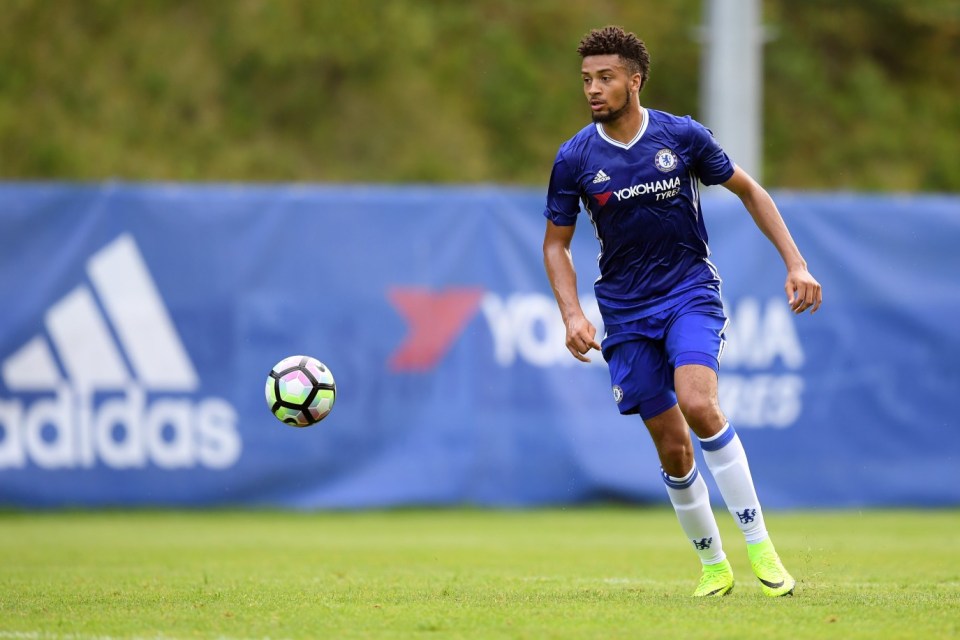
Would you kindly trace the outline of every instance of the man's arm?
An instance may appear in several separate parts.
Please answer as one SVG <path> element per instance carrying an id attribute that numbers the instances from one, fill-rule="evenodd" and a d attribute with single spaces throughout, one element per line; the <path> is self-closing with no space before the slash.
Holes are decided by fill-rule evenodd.
<path id="1" fill-rule="evenodd" d="M 601 350 L 595 338 L 597 330 L 584 314 L 578 298 L 576 275 L 569 246 L 576 226 L 559 226 L 547 219 L 543 245 L 544 265 L 562 316 L 566 329 L 566 346 L 573 356 L 584 362 L 591 362 L 585 354 L 591 349 Z"/>
<path id="2" fill-rule="evenodd" d="M 734 174 L 722 185 L 739 197 L 759 228 L 775 247 L 784 261 L 787 271 L 785 289 L 790 307 L 794 312 L 799 314 L 809 309 L 813 313 L 818 310 L 822 302 L 822 287 L 807 269 L 807 265 L 793 239 L 774 202 L 765 189 L 740 167 L 735 167 Z"/>

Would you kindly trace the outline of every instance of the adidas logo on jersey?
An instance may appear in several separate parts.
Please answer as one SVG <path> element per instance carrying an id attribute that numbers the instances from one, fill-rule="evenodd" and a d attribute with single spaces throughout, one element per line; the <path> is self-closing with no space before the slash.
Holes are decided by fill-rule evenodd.
<path id="1" fill-rule="evenodd" d="M 598 172 L 594 178 L 593 181 L 594 184 L 602 183 L 610 180 L 611 179 L 601 168 Z"/>
<path id="2" fill-rule="evenodd" d="M 239 459 L 242 443 L 236 428 L 236 410 L 222 398 L 190 398 L 199 386 L 198 376 L 133 238 L 125 233 L 90 258 L 86 270 L 93 288 L 81 283 L 49 308 L 43 320 L 48 338 L 38 333 L 0 364 L 0 376 L 6 388 L 20 397 L 0 398 L 0 469 L 24 467 L 28 461 L 45 469 L 91 468 L 98 463 L 114 469 L 142 468 L 152 464 L 165 470 L 199 466 L 220 469 L 232 466 Z"/>

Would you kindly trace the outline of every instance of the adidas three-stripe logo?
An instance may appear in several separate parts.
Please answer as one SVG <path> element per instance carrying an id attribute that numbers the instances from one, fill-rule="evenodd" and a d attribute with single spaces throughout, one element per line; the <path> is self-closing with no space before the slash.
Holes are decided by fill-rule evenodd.
<path id="1" fill-rule="evenodd" d="M 593 179 L 593 183 L 596 184 L 608 181 L 611 179 L 601 168 Z"/>
<path id="2" fill-rule="evenodd" d="M 117 469 L 143 468 L 149 465 L 172 470 L 199 466 L 220 469 L 235 465 L 243 446 L 236 427 L 237 411 L 225 400 L 214 397 L 198 398 L 199 377 L 131 234 L 123 234 L 91 257 L 85 266 L 90 285 L 82 282 L 53 304 L 44 315 L 45 334 L 40 332 L 0 363 L 0 376 L 6 389 L 17 395 L 0 399 L 0 469 L 24 467 L 29 462 L 46 469 L 86 469 L 98 464 Z"/>
<path id="3" fill-rule="evenodd" d="M 136 375 L 146 389 L 157 391 L 194 391 L 198 385 L 198 377 L 132 237 L 126 233 L 97 253 L 88 262 L 87 273 Z M 124 389 L 130 382 L 130 375 L 102 314 L 98 311 L 94 296 L 86 285 L 81 284 L 52 306 L 45 316 L 45 326 L 69 379 L 79 388 L 90 391 Z M 63 381 L 52 354 L 42 336 L 36 336 L 2 363 L 2 377 L 8 389 L 16 391 L 38 391 L 54 389 Z"/>

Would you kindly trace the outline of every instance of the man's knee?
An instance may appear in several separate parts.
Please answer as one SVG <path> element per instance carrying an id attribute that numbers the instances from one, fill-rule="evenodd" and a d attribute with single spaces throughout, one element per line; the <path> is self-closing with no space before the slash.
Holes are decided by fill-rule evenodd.
<path id="1" fill-rule="evenodd" d="M 645 421 L 655 445 L 663 469 L 670 475 L 676 477 L 681 477 L 690 471 L 694 462 L 693 448 L 688 427 L 681 413 L 674 407 L 662 414 Z"/>
<path id="2" fill-rule="evenodd" d="M 692 467 L 694 462 L 694 458 L 692 444 L 690 438 L 682 439 L 678 438 L 664 441 L 658 449 L 658 453 L 662 468 L 670 475 L 676 477 L 682 477 L 688 473 Z"/>
<path id="3" fill-rule="evenodd" d="M 696 433 L 701 437 L 705 437 L 701 431 L 712 429 L 718 429 L 722 426 L 724 419 L 716 398 L 703 394 L 689 394 L 682 396 L 678 396 L 678 403 L 685 418 Z"/>
<path id="4" fill-rule="evenodd" d="M 718 402 L 717 372 L 703 365 L 692 364 L 692 365 L 678 367 L 675 374 L 676 394 L 680 410 L 695 433 L 702 438 L 715 434 L 723 425 L 725 420 Z"/>

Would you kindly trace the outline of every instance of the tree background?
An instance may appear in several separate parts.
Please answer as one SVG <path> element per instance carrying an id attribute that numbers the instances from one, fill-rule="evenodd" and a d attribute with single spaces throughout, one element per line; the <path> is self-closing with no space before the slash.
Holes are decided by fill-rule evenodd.
<path id="1" fill-rule="evenodd" d="M 618 23 L 647 41 L 653 60 L 650 82 L 641 97 L 646 106 L 698 117 L 701 55 L 697 32 L 704 19 L 703 0 L 566 1 L 350 0 L 238 0 L 231 2 L 194 2 L 167 0 L 7 0 L 0 11 L 0 179 L 382 183 L 492 183 L 544 186 L 558 145 L 589 121 L 581 91 L 576 43 L 591 28 Z M 954 0 L 763 0 L 763 21 L 773 37 L 765 47 L 763 179 L 768 187 L 813 190 L 960 192 L 960 4 Z"/>

